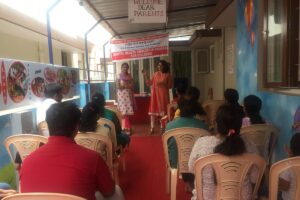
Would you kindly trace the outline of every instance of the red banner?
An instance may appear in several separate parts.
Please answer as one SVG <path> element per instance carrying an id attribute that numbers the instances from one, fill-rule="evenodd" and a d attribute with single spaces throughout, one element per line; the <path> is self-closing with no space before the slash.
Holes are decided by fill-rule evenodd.
<path id="1" fill-rule="evenodd" d="M 168 55 L 168 34 L 160 34 L 162 35 L 145 36 L 147 37 L 140 38 L 120 39 L 116 39 L 111 41 L 111 56 L 113 61 L 128 60 L 133 60 L 152 57 L 156 57 L 166 55 Z"/>

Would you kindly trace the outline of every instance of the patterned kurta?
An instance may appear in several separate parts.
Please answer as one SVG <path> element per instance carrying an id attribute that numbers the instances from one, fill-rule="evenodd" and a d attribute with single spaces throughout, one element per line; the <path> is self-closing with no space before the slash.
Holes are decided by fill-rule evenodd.
<path id="1" fill-rule="evenodd" d="M 172 88 L 172 78 L 170 74 L 168 73 L 163 73 L 159 71 L 154 73 L 152 79 L 147 82 L 147 84 L 152 86 L 151 89 L 151 99 L 149 109 L 149 115 L 162 116 L 166 115 L 167 113 L 167 105 L 168 105 L 170 101 L 169 94 L 169 89 Z"/>
<path id="2" fill-rule="evenodd" d="M 134 100 L 133 93 L 132 89 L 117 89 L 117 94 L 118 108 L 122 114 L 123 115 L 133 115 L 134 113 Z M 127 74 L 127 75 L 124 80 L 122 80 L 120 79 L 121 73 L 119 76 L 119 82 L 120 86 L 124 86 L 128 84 L 132 81 L 132 78 L 130 74 Z"/>

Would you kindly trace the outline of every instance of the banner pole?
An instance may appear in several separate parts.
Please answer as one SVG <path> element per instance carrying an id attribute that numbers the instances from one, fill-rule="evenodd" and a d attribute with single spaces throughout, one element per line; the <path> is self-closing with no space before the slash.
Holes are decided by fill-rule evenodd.
<path id="1" fill-rule="evenodd" d="M 50 64 L 53 64 L 53 57 L 52 40 L 51 30 L 50 17 L 50 13 L 57 5 L 60 1 L 61 0 L 57 0 L 47 11 L 46 13 L 47 25 L 47 30 L 48 42 L 49 56 L 49 60 Z"/>
<path id="2" fill-rule="evenodd" d="M 99 20 L 84 34 L 85 50 L 85 57 L 86 65 L 88 80 L 87 91 L 88 89 L 87 94 L 86 99 L 87 97 L 87 102 L 91 101 L 90 100 L 90 72 L 89 60 L 88 49 L 88 43 L 87 39 L 88 35 L 102 20 L 101 19 Z"/>

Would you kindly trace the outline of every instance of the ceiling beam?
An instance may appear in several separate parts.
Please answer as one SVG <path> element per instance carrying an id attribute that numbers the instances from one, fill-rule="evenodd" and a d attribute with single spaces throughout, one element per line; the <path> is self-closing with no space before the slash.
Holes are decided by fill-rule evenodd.
<path id="1" fill-rule="evenodd" d="M 187 11 L 198 9 L 200 9 L 212 7 L 216 6 L 216 4 L 208 4 L 204 5 L 196 6 L 181 8 L 179 9 L 169 10 L 167 12 L 168 14 L 173 13 Z M 128 15 L 124 15 L 124 16 L 107 17 L 103 17 L 103 20 L 107 21 L 112 20 L 127 19 L 128 17 Z"/>
<path id="2" fill-rule="evenodd" d="M 235 1 L 233 0 L 221 0 L 223 1 L 219 1 L 214 9 L 210 14 L 208 17 L 207 21 L 206 22 L 206 27 L 210 27 L 210 26 L 217 17 L 221 15 L 224 10 L 232 3 Z"/>
<path id="3" fill-rule="evenodd" d="M 115 33 L 113 34 L 120 37 L 120 34 L 112 27 L 110 23 L 107 22 L 107 20 L 105 20 L 101 13 L 96 9 L 90 1 L 91 0 L 85 0 L 91 9 L 97 14 L 100 19 L 100 20 L 104 21 L 104 22 L 109 28 L 110 29 Z"/>
<path id="4" fill-rule="evenodd" d="M 189 27 L 194 26 L 205 25 L 205 22 L 199 22 L 195 23 L 187 25 L 178 26 L 170 27 L 163 28 L 151 29 L 139 31 L 132 32 L 120 33 L 118 34 L 123 35 L 136 34 L 140 33 L 144 33 L 158 31 L 168 30 L 177 29 Z"/>

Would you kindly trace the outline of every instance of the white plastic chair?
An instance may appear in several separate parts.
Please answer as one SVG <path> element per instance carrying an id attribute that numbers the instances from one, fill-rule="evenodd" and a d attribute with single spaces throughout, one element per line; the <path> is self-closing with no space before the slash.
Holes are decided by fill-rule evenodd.
<path id="1" fill-rule="evenodd" d="M 215 176 L 216 182 L 216 199 L 220 200 L 226 199 L 243 200 L 241 190 L 242 192 L 241 186 L 242 187 L 249 171 L 252 166 L 256 166 L 258 173 L 256 177 L 255 186 L 252 192 L 251 199 L 255 200 L 258 189 L 266 166 L 265 160 L 259 156 L 255 154 L 246 153 L 241 155 L 235 156 L 226 156 L 219 154 L 211 154 L 198 159 L 195 163 L 194 171 L 195 177 L 195 186 L 198 200 L 203 200 L 202 184 L 203 178 L 202 174 L 203 168 L 209 165 L 213 168 Z"/>
<path id="2" fill-rule="evenodd" d="M 171 200 L 176 200 L 176 191 L 178 174 L 185 173 L 190 173 L 189 169 L 188 168 L 188 163 L 191 152 L 195 142 L 199 137 L 210 135 L 210 133 L 204 129 L 198 128 L 182 127 L 184 128 L 178 128 L 167 131 L 162 135 L 163 144 L 165 159 L 167 164 L 166 173 L 167 184 L 166 186 L 168 195 L 170 192 L 170 188 L 171 190 Z M 168 144 L 168 140 L 172 137 L 174 137 L 176 141 L 178 149 L 178 168 L 172 168 L 169 161 Z"/>

